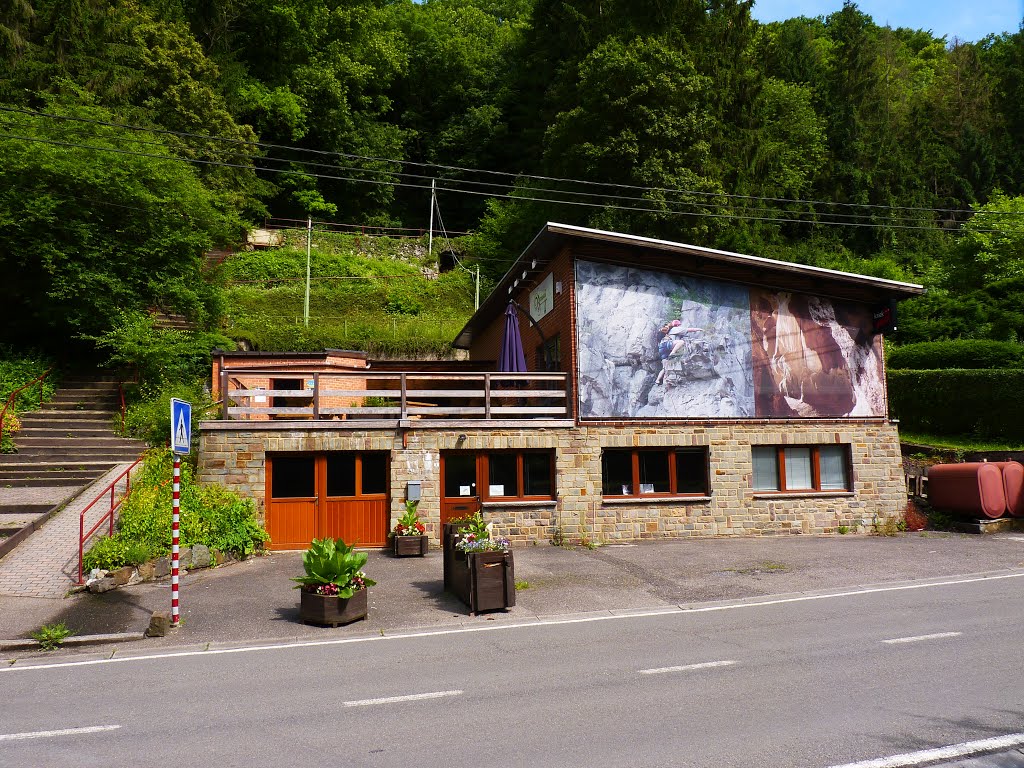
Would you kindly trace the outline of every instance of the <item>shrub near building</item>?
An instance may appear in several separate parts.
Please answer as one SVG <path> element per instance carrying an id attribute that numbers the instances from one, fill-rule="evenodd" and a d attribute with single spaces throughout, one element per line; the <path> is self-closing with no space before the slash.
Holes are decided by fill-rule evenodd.
<path id="1" fill-rule="evenodd" d="M 166 449 L 158 449 L 147 454 L 143 468 L 133 479 L 133 492 L 121 507 L 114 537 L 99 539 L 86 555 L 84 565 L 86 569 L 101 568 L 108 570 L 126 565 L 132 565 L 171 553 L 172 535 L 172 457 Z M 255 516 L 253 503 L 219 486 L 197 484 L 190 463 L 182 462 L 180 510 L 180 542 L 182 546 L 205 545 L 211 550 L 243 557 L 262 549 L 269 538 Z"/>

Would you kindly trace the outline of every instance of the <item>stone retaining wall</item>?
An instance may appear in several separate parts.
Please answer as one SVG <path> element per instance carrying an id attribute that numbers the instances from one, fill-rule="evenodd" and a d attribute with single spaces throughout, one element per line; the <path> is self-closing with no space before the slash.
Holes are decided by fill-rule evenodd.
<path id="1" fill-rule="evenodd" d="M 85 586 L 90 592 L 99 593 L 105 592 L 120 586 L 129 586 L 148 581 L 169 577 L 171 572 L 171 555 L 166 555 L 135 566 L 130 565 L 111 571 L 99 570 L 97 574 L 88 578 Z M 193 547 L 180 547 L 179 552 L 179 575 L 184 575 L 189 570 L 218 566 L 229 562 L 233 562 L 238 559 L 229 553 L 212 551 L 204 545 L 197 545 Z"/>

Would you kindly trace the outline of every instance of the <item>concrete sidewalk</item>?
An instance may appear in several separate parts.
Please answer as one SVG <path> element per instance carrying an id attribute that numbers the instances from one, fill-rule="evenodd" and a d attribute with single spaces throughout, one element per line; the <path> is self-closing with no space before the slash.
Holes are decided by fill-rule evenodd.
<path id="1" fill-rule="evenodd" d="M 78 581 L 78 547 L 81 513 L 130 466 L 130 461 L 117 465 L 88 486 L 62 508 L 50 514 L 45 523 L 0 560 L 0 597 L 49 598 L 62 599 Z M 19 503 L 44 503 L 52 500 L 55 505 L 61 504 L 75 489 L 42 487 L 21 489 L 4 489 L 6 500 L 17 499 Z M 85 526 L 86 530 L 92 527 L 110 510 L 110 502 L 105 495 L 86 513 Z M 114 489 L 114 498 L 119 498 L 124 494 L 126 483 L 122 479 Z M 0 638 L 3 633 L 3 611 L 0 603 Z"/>
<path id="2" fill-rule="evenodd" d="M 166 637 L 132 643 L 133 651 L 171 647 L 331 638 L 416 628 L 436 628 L 615 610 L 645 609 L 980 573 L 1005 573 L 1024 567 L 1024 536 L 1004 535 L 984 536 L 927 532 L 888 537 L 856 536 L 689 540 L 606 546 L 594 550 L 540 546 L 515 550 L 517 605 L 510 610 L 469 617 L 465 605 L 442 590 L 442 557 L 436 549 L 423 558 L 394 558 L 382 551 L 371 551 L 366 572 L 379 583 L 369 591 L 369 619 L 334 629 L 302 625 L 298 619 L 298 594 L 289 578 L 302 572 L 300 552 L 277 553 L 183 576 L 181 587 L 182 626 Z M 63 621 L 79 634 L 143 632 L 153 610 L 170 610 L 170 586 L 167 580 L 120 588 L 102 595 L 82 594 L 58 601 L 0 595 L 0 639 L 23 638 L 44 623 Z M 86 653 L 86 649 L 64 649 L 60 654 Z M 18 651 L 19 659 L 32 654 Z"/>

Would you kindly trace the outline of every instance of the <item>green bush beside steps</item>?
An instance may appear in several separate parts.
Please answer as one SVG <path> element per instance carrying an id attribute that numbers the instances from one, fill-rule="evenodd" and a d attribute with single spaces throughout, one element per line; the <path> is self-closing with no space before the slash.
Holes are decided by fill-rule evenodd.
<path id="1" fill-rule="evenodd" d="M 167 449 L 154 449 L 147 454 L 144 463 L 132 480 L 133 491 L 121 508 L 113 537 L 99 539 L 86 554 L 83 565 L 86 571 L 96 568 L 111 570 L 127 565 L 136 565 L 171 552 L 172 538 L 172 457 Z M 253 502 L 216 485 L 201 485 L 196 482 L 193 469 L 188 462 L 183 462 L 180 501 L 180 545 L 186 548 L 202 543 L 212 551 L 221 551 L 240 557 L 248 556 L 264 547 L 269 537 L 256 518 Z"/>

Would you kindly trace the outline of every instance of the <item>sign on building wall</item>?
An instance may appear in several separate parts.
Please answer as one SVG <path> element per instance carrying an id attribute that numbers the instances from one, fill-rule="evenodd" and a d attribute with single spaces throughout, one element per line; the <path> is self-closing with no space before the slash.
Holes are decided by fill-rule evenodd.
<path id="1" fill-rule="evenodd" d="M 577 260 L 577 330 L 580 415 L 585 418 L 698 418 L 703 417 L 770 418 L 885 416 L 885 402 L 880 344 L 872 332 L 872 309 L 847 302 L 640 269 Z"/>
<path id="2" fill-rule="evenodd" d="M 550 272 L 530 294 L 530 315 L 536 322 L 553 309 L 553 278 Z"/>

